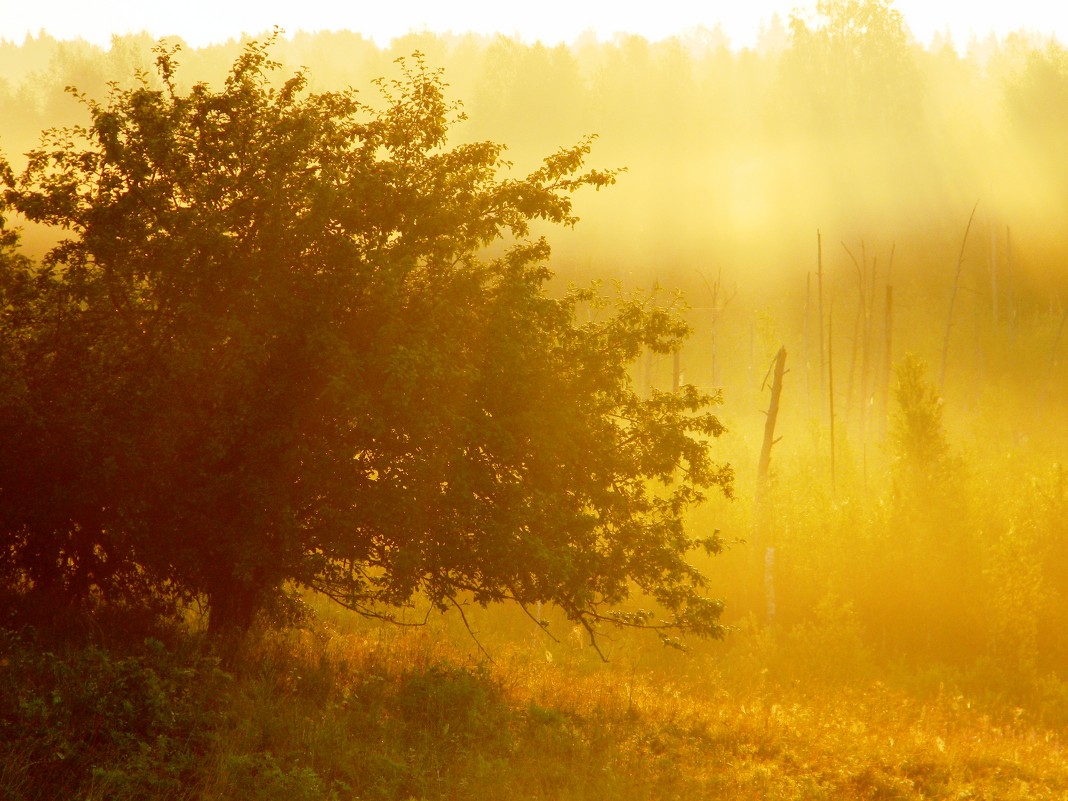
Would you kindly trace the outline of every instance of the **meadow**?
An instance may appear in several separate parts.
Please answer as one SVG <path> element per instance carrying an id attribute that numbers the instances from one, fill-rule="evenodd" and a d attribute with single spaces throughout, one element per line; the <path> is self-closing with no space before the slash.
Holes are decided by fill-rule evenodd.
<path id="1" fill-rule="evenodd" d="M 417 49 L 444 72 L 471 119 L 457 136 L 507 142 L 515 164 L 594 132 L 593 162 L 627 168 L 613 188 L 575 200 L 579 226 L 553 234 L 553 292 L 594 279 L 682 307 L 693 334 L 676 354 L 643 353 L 628 377 L 643 396 L 689 383 L 723 396 L 716 413 L 728 428 L 711 453 L 735 472 L 733 499 L 715 495 L 686 518 L 690 531 L 723 538 L 724 553 L 692 557 L 725 605 L 723 639 L 688 638 L 679 652 L 646 635 L 605 627 L 596 640 L 547 605 L 544 631 L 514 607 L 470 603 L 443 615 L 420 598 L 391 624 L 344 612 L 309 591 L 286 618 L 260 620 L 241 643 L 214 642 L 193 603 L 182 620 L 157 620 L 148 609 L 106 607 L 49 618 L 28 603 L 17 580 L 0 597 L 0 798 L 12 800 L 303 799 L 1062 799 L 1068 797 L 1068 431 L 1064 416 L 1066 291 L 1064 124 L 1068 117 L 1068 55 L 1061 46 L 1026 36 L 973 42 L 967 53 L 849 29 L 843 35 L 830 20 L 822 33 L 772 26 L 756 50 L 735 51 L 710 32 L 652 45 L 636 37 L 550 49 L 502 39 L 413 35 L 384 50 L 354 34 L 299 35 L 279 41 L 277 56 L 288 67 L 308 63 L 311 87 L 361 85 Z M 151 62 L 146 37 L 117 38 L 109 51 L 42 37 L 0 44 L 0 144 L 16 170 L 42 128 L 83 122 L 65 84 L 99 98 Z M 239 47 L 234 43 L 177 55 L 197 79 L 217 80 Z M 40 227 L 25 225 L 22 239 L 32 259 L 52 244 Z M 773 396 L 772 364 L 781 347 L 787 352 L 781 394 Z"/>
<path id="2" fill-rule="evenodd" d="M 493 663 L 478 658 L 441 625 L 415 632 L 321 622 L 310 629 L 265 633 L 224 669 L 192 639 L 166 644 L 150 638 L 140 645 L 106 650 L 98 646 L 42 651 L 31 635 L 5 635 L 0 690 L 4 706 L 0 787 L 9 799 L 519 799 L 923 799 L 1056 799 L 1068 792 L 1065 732 L 1068 690 L 1055 681 L 1002 690 L 950 670 L 883 672 L 858 663 L 850 629 L 837 619 L 789 632 L 740 632 L 715 653 L 669 659 L 644 653 L 602 664 L 588 650 L 526 642 L 496 651 Z"/>
<path id="3" fill-rule="evenodd" d="M 14 801 L 34 799 L 521 799 L 1059 799 L 1068 794 L 1068 686 L 1063 679 L 1063 603 L 1058 593 L 1064 484 L 1060 469 L 1006 447 L 982 460 L 942 434 L 955 491 L 939 495 L 925 485 L 901 488 L 892 459 L 870 461 L 867 477 L 844 448 L 836 486 L 812 480 L 819 453 L 776 446 L 773 477 L 756 504 L 753 478 L 741 480 L 739 498 L 702 507 L 691 522 L 742 535 L 706 566 L 727 600 L 728 635 L 721 641 L 690 640 L 682 653 L 637 633 L 603 631 L 595 652 L 586 633 L 549 608 L 544 632 L 513 607 L 473 607 L 443 615 L 423 606 L 404 610 L 397 624 L 369 621 L 312 595 L 288 626 L 261 626 L 236 650 L 219 652 L 194 614 L 183 626 L 161 625 L 133 612 L 56 628 L 11 604 L 0 655 L 0 792 Z M 726 439 L 743 467 L 744 430 Z M 906 432 L 892 428 L 888 442 L 907 446 Z M 770 577 L 765 548 L 776 553 Z M 1008 468 L 1020 481 L 998 481 Z"/>

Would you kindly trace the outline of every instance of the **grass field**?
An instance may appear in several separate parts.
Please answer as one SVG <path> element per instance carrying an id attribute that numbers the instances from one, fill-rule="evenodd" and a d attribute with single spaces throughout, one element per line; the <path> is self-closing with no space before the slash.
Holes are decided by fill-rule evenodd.
<path id="1" fill-rule="evenodd" d="M 1068 756 L 1065 752 L 1068 689 L 1054 679 L 1010 692 L 967 676 L 896 669 L 880 680 L 871 664 L 821 676 L 815 662 L 798 657 L 807 645 L 795 637 L 757 628 L 736 632 L 726 644 L 686 656 L 646 652 L 605 665 L 586 649 L 529 642 L 499 649 L 490 663 L 443 631 L 356 627 L 346 633 L 321 622 L 310 628 L 262 635 L 224 667 L 189 638 L 108 649 L 96 645 L 54 650 L 26 633 L 4 636 L 1 674 L 0 795 L 6 799 L 672 799 L 1056 799 L 1068 798 Z"/>

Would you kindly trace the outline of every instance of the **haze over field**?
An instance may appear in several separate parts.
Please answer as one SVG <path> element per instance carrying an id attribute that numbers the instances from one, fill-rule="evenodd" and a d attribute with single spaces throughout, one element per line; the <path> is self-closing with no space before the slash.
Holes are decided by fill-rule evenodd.
<path id="1" fill-rule="evenodd" d="M 1068 149 L 1068 9 L 1033 1 L 969 7 L 916 0 L 825 0 L 799 10 L 778 2 L 553 3 L 219 4 L 25 3 L 0 15 L 0 797 L 14 801 L 83 797 L 209 801 L 255 792 L 259 800 L 532 798 L 1065 799 L 1068 786 Z"/>
<path id="2" fill-rule="evenodd" d="M 590 162 L 599 167 L 627 168 L 613 188 L 577 196 L 578 227 L 550 233 L 559 281 L 620 280 L 627 288 L 682 290 L 696 334 L 679 361 L 686 379 L 706 388 L 722 386 L 737 421 L 757 412 L 762 366 L 785 343 L 804 402 L 786 407 L 785 414 L 828 422 L 818 332 L 833 326 L 847 408 L 870 408 L 877 398 L 886 417 L 892 363 L 911 350 L 930 363 L 952 408 L 950 425 L 963 425 L 962 410 L 981 415 L 994 387 L 1007 391 L 1012 430 L 1024 430 L 1055 415 L 1066 382 L 1060 359 L 1060 326 L 1067 285 L 1068 164 L 1061 144 L 1068 119 L 1068 54 L 1048 37 L 1060 23 L 1025 3 L 1010 4 L 1019 17 L 994 20 L 971 10 L 954 20 L 955 36 L 994 24 L 1042 26 L 1036 31 L 979 39 L 958 51 L 939 38 L 923 46 L 908 34 L 918 7 L 875 2 L 827 4 L 765 26 L 751 49 L 731 49 L 729 35 L 708 28 L 658 42 L 632 35 L 550 46 L 498 36 L 412 33 L 383 44 L 354 32 L 288 34 L 271 52 L 288 71 L 306 65 L 313 90 L 352 85 L 371 99 L 370 80 L 394 71 L 393 59 L 423 50 L 430 66 L 443 68 L 450 96 L 463 102 L 468 119 L 452 130 L 452 141 L 490 140 L 504 143 L 519 175 L 555 149 L 596 133 Z M 0 146 L 16 166 L 44 128 L 83 121 L 83 110 L 62 88 L 73 84 L 91 97 L 104 98 L 109 80 L 129 86 L 136 70 L 151 67 L 153 37 L 144 34 L 111 40 L 109 49 L 42 36 L 0 45 Z M 221 81 L 238 48 L 235 42 L 180 50 L 180 82 Z M 110 7 L 98 19 L 161 31 L 207 17 L 194 14 L 154 21 Z M 638 372 L 645 384 L 670 385 L 671 361 L 658 360 Z M 232 19 L 218 18 L 219 31 L 267 24 L 236 10 Z M 40 254 L 47 240 L 31 225 L 24 235 L 29 250 Z M 817 311 L 817 272 L 823 267 L 824 310 Z M 3 25 L 33 25 L 25 9 Z"/>
<path id="3" fill-rule="evenodd" d="M 693 306 L 707 306 L 707 287 L 717 279 L 744 292 L 730 309 L 759 308 L 766 294 L 792 299 L 794 319 L 778 319 L 800 337 L 806 276 L 816 269 L 816 230 L 825 237 L 828 280 L 839 282 L 838 307 L 853 297 L 853 259 L 863 250 L 886 271 L 893 251 L 899 315 L 932 314 L 931 331 L 937 330 L 969 213 L 978 201 L 959 313 L 1005 317 L 1009 302 L 1056 315 L 1068 245 L 1058 231 L 1068 206 L 1059 136 L 1067 119 L 1064 51 L 1046 39 L 1059 23 L 1025 3 L 1005 5 L 1021 16 L 999 20 L 1001 36 L 975 40 L 955 53 L 939 38 L 923 47 L 907 36 L 917 9 L 876 4 L 893 16 L 892 25 L 836 27 L 811 9 L 799 11 L 800 27 L 790 30 L 787 17 L 765 26 L 750 50 L 731 50 L 729 34 L 706 29 L 657 42 L 634 36 L 578 39 L 572 46 L 549 46 L 495 36 L 411 34 L 384 44 L 354 33 L 290 34 L 275 50 L 288 69 L 307 65 L 313 87 L 367 86 L 371 78 L 389 73 L 391 60 L 419 49 L 444 70 L 452 97 L 462 101 L 470 119 L 452 133 L 457 140 L 489 139 L 504 143 L 519 172 L 552 150 L 593 132 L 599 136 L 591 156 L 599 166 L 628 168 L 612 191 L 577 198 L 581 225 L 553 237 L 556 270 L 565 278 L 623 279 L 629 286 L 681 288 Z M 117 38 L 108 51 L 45 37 L 0 46 L 1 100 L 8 125 L 0 133 L 0 146 L 17 162 L 44 127 L 78 120 L 79 108 L 61 89 L 70 83 L 100 98 L 109 79 L 128 83 L 134 70 L 151 66 L 151 36 Z M 220 80 L 235 49 L 233 44 L 182 51 L 183 80 Z M 940 359 L 938 337 L 921 346 L 925 325 L 904 324 L 895 343 Z M 958 38 L 996 22 L 971 10 L 953 26 Z M 211 16 L 192 14 L 151 24 L 155 33 Z M 704 384 L 714 378 L 691 366 L 686 374 Z M 1004 32 L 1016 24 L 1035 27 L 1031 34 Z M 249 18 L 219 19 L 220 31 Z M 122 24 L 142 26 L 136 14 Z"/>

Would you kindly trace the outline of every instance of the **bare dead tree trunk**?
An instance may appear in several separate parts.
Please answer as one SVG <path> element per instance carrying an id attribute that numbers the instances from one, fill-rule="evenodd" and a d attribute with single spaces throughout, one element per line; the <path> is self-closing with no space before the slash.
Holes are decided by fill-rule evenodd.
<path id="1" fill-rule="evenodd" d="M 861 241 L 861 258 L 859 262 L 847 245 L 841 244 L 856 268 L 858 299 L 851 353 L 847 396 L 848 412 L 859 411 L 859 429 L 862 443 L 866 443 L 873 394 L 872 359 L 875 296 L 878 274 L 878 259 L 874 256 L 869 276 L 865 242 Z M 859 410 L 854 406 L 855 402 L 859 403 Z"/>
<path id="2" fill-rule="evenodd" d="M 775 429 L 779 410 L 781 393 L 787 353 L 784 345 L 779 350 L 768 372 L 772 376 L 771 389 L 771 397 L 766 415 L 764 437 L 758 464 L 758 491 L 766 485 L 769 473 L 771 452 L 773 445 L 778 441 L 775 437 Z M 767 376 L 762 387 L 767 385 Z"/>
<path id="3" fill-rule="evenodd" d="M 893 301 L 893 285 L 886 285 L 884 320 L 884 349 L 881 380 L 881 412 L 880 435 L 881 439 L 886 439 L 889 410 L 889 387 L 892 368 L 892 323 Z"/>
<path id="4" fill-rule="evenodd" d="M 718 350 L 718 326 L 721 313 L 726 309 L 735 294 L 727 296 L 723 288 L 722 277 L 722 270 L 715 281 L 710 284 L 704 274 L 698 271 L 711 296 L 711 384 L 716 387 L 720 386 L 719 379 Z"/>
<path id="5" fill-rule="evenodd" d="M 983 314 L 981 301 L 977 297 L 972 317 L 974 326 L 972 341 L 974 348 L 974 366 L 972 370 L 971 391 L 971 400 L 973 407 L 977 405 L 986 383 L 985 369 L 986 365 L 986 354 L 984 346 L 984 325 L 985 319 Z"/>
<path id="6" fill-rule="evenodd" d="M 803 354 L 805 385 L 805 392 L 806 414 L 811 416 L 812 406 L 810 373 L 811 369 L 811 348 L 809 324 L 810 320 L 811 282 L 811 273 L 806 273 L 806 289 L 803 322 Z"/>
<path id="7" fill-rule="evenodd" d="M 869 427 L 873 413 L 875 386 L 873 362 L 876 288 L 878 280 L 878 258 L 873 256 L 870 279 L 868 283 L 868 288 L 865 311 L 861 379 L 862 397 L 861 420 L 861 437 L 862 443 L 866 448 Z"/>
<path id="8" fill-rule="evenodd" d="M 878 376 L 873 377 L 873 406 L 875 394 L 879 396 L 879 412 L 878 437 L 879 441 L 885 441 L 887 433 L 889 409 L 889 385 L 892 366 L 892 328 L 893 290 L 891 282 L 896 246 L 896 242 L 891 248 L 890 256 L 884 281 L 885 297 L 883 321 L 883 343 L 882 352 L 877 361 Z M 875 293 L 873 287 L 872 300 L 873 317 L 875 304 Z"/>
<path id="9" fill-rule="evenodd" d="M 834 391 L 833 351 L 832 347 L 833 339 L 833 301 L 828 312 L 827 351 L 827 357 L 829 385 L 828 395 L 829 403 L 830 435 L 831 476 L 832 488 L 832 497 L 836 491 L 836 464 L 835 441 L 835 416 Z"/>
<path id="10" fill-rule="evenodd" d="M 817 283 L 818 305 L 818 333 L 819 355 L 819 383 L 820 397 L 824 397 L 825 387 L 824 381 L 826 373 L 825 366 L 824 319 L 823 296 L 823 274 L 822 251 L 822 240 L 821 233 L 818 228 L 817 233 Z"/>
<path id="11" fill-rule="evenodd" d="M 846 405 L 845 410 L 847 428 L 853 420 L 856 409 L 854 403 L 858 354 L 861 338 L 863 310 L 863 291 L 861 293 L 854 322 L 853 336 L 851 343 L 849 369 L 847 389 L 845 400 Z"/>
<path id="12" fill-rule="evenodd" d="M 1015 344 L 1015 326 L 1016 314 L 1012 265 L 1011 234 L 1011 228 L 1006 225 L 1006 250 L 1005 259 L 1006 263 L 1005 272 L 1007 303 L 1008 307 L 1007 312 L 1009 328 L 1009 337 L 1010 345 Z"/>
<path id="13" fill-rule="evenodd" d="M 978 200 L 971 212 L 963 237 L 954 280 L 950 298 L 943 348 L 939 384 L 940 393 L 944 388 L 947 366 L 950 335 L 953 322 L 953 314 L 955 302 L 959 287 L 959 282 L 964 261 L 965 248 L 978 204 Z"/>
<path id="14" fill-rule="evenodd" d="M 996 328 L 999 321 L 999 299 L 997 253 L 997 230 L 995 226 L 991 225 L 990 275 L 991 281 L 992 320 Z"/>

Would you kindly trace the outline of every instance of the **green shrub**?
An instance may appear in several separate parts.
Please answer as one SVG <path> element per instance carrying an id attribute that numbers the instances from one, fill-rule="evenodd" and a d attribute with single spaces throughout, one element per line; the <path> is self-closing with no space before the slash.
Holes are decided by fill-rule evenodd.
<path id="1" fill-rule="evenodd" d="M 196 784 L 202 757 L 213 749 L 215 733 L 224 720 L 230 678 L 212 657 L 169 653 L 157 640 L 148 640 L 131 654 L 117 654 L 94 645 L 55 652 L 39 650 L 32 636 L 3 631 L 0 637 L 0 797 L 12 801 L 77 797 L 142 798 L 164 795 L 178 797 Z"/>
<path id="2" fill-rule="evenodd" d="M 432 740 L 443 751 L 475 748 L 493 751 L 507 748 L 508 712 L 484 668 L 470 671 L 454 666 L 436 665 L 404 676 L 395 700 L 396 710 L 411 737 L 418 741 Z"/>
<path id="3" fill-rule="evenodd" d="M 229 756 L 222 766 L 222 797 L 234 801 L 320 801 L 337 798 L 332 792 L 328 792 L 319 776 L 311 768 L 300 766 L 285 767 L 270 752 L 264 753 Z"/>

